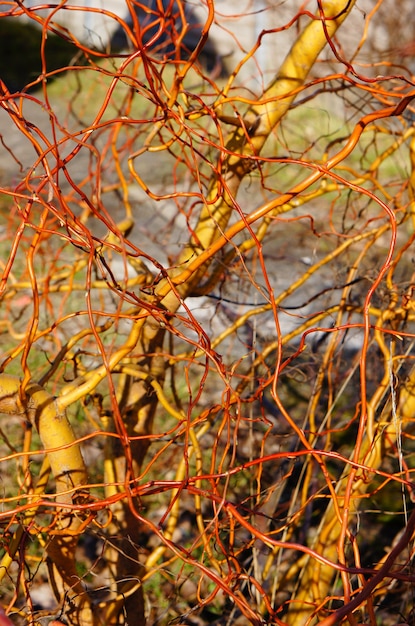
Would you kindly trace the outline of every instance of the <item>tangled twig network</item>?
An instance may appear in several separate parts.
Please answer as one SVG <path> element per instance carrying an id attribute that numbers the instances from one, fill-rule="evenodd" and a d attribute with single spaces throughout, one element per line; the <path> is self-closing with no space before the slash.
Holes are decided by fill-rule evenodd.
<path id="1" fill-rule="evenodd" d="M 0 95 L 1 278 L 0 441 L 2 552 L 0 556 L 1 603 L 0 624 L 64 624 L 78 626 L 164 624 L 278 625 L 285 626 L 387 624 L 413 623 L 414 447 L 415 386 L 414 345 L 415 134 L 412 115 L 415 90 L 404 26 L 411 2 L 401 3 L 402 54 L 393 46 L 392 0 L 356 7 L 354 0 L 321 0 L 284 6 L 247 0 L 246 7 L 209 0 L 198 3 L 126 1 L 123 11 L 78 3 L 39 4 L 0 0 L 0 29 L 26 43 L 32 31 L 36 67 L 23 80 L 4 67 Z M 58 62 L 54 46 L 70 55 Z M 78 19 L 87 24 L 88 36 L 79 32 Z"/>

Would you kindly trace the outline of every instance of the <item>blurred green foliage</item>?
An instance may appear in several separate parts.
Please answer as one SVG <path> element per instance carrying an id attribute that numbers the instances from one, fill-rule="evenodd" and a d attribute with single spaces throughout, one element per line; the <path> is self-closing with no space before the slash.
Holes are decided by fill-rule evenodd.
<path id="1" fill-rule="evenodd" d="M 41 51 L 42 33 L 41 29 L 27 22 L 19 21 L 15 19 L 1 18 L 0 23 L 0 77 L 11 92 L 20 91 L 26 86 L 36 81 L 42 72 Z M 45 49 L 47 70 L 49 72 L 68 66 L 76 59 L 77 64 L 82 63 L 79 50 L 73 44 L 58 36 L 48 32 Z"/>

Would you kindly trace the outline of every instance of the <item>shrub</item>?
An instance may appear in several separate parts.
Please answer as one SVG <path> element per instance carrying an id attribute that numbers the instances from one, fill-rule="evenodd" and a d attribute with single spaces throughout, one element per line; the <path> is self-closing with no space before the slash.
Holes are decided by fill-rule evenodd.
<path id="1" fill-rule="evenodd" d="M 45 624 L 51 618 L 76 625 L 164 623 L 279 624 L 396 623 L 397 613 L 410 622 L 412 538 L 415 524 L 412 502 L 414 385 L 413 346 L 414 133 L 410 106 L 415 93 L 409 69 L 392 65 L 392 53 L 364 64 L 382 27 L 376 11 L 392 5 L 385 0 L 362 16 L 350 0 L 318 0 L 317 5 L 284 10 L 276 27 L 269 7 L 270 29 L 261 33 L 252 49 L 238 41 L 240 57 L 227 78 L 211 75 L 197 62 L 210 28 L 226 29 L 219 5 L 207 0 L 200 43 L 190 55 L 180 53 L 184 19 L 172 26 L 168 12 L 157 17 L 161 31 L 176 26 L 176 54 L 167 58 L 140 42 L 140 31 L 104 9 L 95 9 L 136 37 L 132 51 L 116 54 L 90 48 L 59 23 L 61 13 L 75 8 L 65 4 L 49 15 L 13 2 L 0 20 L 11 24 L 22 12 L 41 25 L 39 54 L 42 71 L 29 90 L 14 91 L 2 82 L 2 203 L 1 293 L 3 346 L 0 381 L 3 553 L 1 564 L 4 606 L 13 623 Z M 293 42 L 278 70 L 262 91 L 258 51 L 288 32 Z M 52 66 L 42 51 L 52 31 L 78 50 L 87 65 Z M 245 78 L 256 64 L 256 82 Z"/>

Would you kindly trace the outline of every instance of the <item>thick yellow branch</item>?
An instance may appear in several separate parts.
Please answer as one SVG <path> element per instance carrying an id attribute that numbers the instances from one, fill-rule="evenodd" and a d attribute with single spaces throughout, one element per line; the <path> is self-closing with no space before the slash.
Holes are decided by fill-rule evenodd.
<path id="1" fill-rule="evenodd" d="M 327 36 L 331 38 L 349 14 L 356 0 L 323 0 L 322 5 L 325 17 L 325 30 L 321 19 L 312 20 L 299 36 L 286 57 L 275 79 L 266 90 L 258 104 L 253 105 L 246 114 L 246 128 L 237 128 L 227 140 L 225 148 L 228 155 L 224 160 L 221 173 L 224 177 L 213 180 L 193 238 L 183 250 L 179 261 L 171 276 L 178 276 L 191 260 L 192 261 L 222 235 L 234 211 L 234 203 L 240 184 L 251 168 L 250 157 L 259 155 L 266 141 L 296 98 L 319 55 L 327 43 Z M 184 285 L 180 285 L 180 294 L 185 298 L 200 280 L 200 272 L 196 272 Z M 172 291 L 163 300 L 163 305 L 170 311 L 177 310 L 180 302 Z M 162 280 L 158 287 L 157 293 L 164 293 L 165 286 Z"/>
<path id="2" fill-rule="evenodd" d="M 76 571 L 75 550 L 82 522 L 81 518 L 71 511 L 65 510 L 65 504 L 73 504 L 81 488 L 87 483 L 87 473 L 80 449 L 65 412 L 60 410 L 55 399 L 40 386 L 30 381 L 23 391 L 20 378 L 1 373 L 0 378 L 0 412 L 9 415 L 17 415 L 29 421 L 37 429 L 55 479 L 56 489 L 56 501 L 63 505 L 57 516 L 58 523 L 47 547 L 53 586 L 58 599 L 62 600 L 70 589 L 76 594 L 72 607 L 83 626 L 92 625 L 92 615 L 84 588 Z M 40 498 L 42 493 L 38 492 L 36 496 Z"/>
<path id="3" fill-rule="evenodd" d="M 335 572 L 333 568 L 326 564 L 318 563 L 310 558 L 304 567 L 299 590 L 289 608 L 286 618 L 287 626 L 310 626 L 318 622 L 318 617 L 312 617 L 316 606 L 323 605 L 326 598 L 329 594 Z M 339 509 L 343 507 L 347 482 L 350 470 L 347 466 L 338 482 L 336 491 L 337 503 L 331 502 L 327 508 L 321 523 L 316 542 L 311 548 L 333 562 L 337 562 L 339 542 L 342 534 L 342 526 L 346 521 L 339 519 Z M 392 405 L 388 403 L 383 412 L 385 416 L 385 421 L 378 424 L 378 430 L 373 439 L 367 434 L 363 442 L 361 452 L 361 461 L 365 466 L 375 470 L 379 468 L 386 455 L 394 446 L 399 433 L 395 422 Z M 413 368 L 401 392 L 397 414 L 397 419 L 404 423 L 409 420 L 413 421 L 415 414 L 415 368 Z M 372 484 L 361 471 L 356 476 L 351 495 L 354 510 L 350 511 L 350 515 L 354 514 L 359 508 L 361 497 L 368 492 Z"/>
<path id="4" fill-rule="evenodd" d="M 19 415 L 23 418 L 28 419 L 37 430 L 49 460 L 52 471 L 55 478 L 59 502 L 72 502 L 72 495 L 65 492 L 85 484 L 87 480 L 87 473 L 80 449 L 65 413 L 58 408 L 56 400 L 41 387 L 34 383 L 29 383 L 25 389 L 26 405 L 21 399 L 21 379 L 1 373 L 0 378 L 0 411 L 7 414 Z"/>

